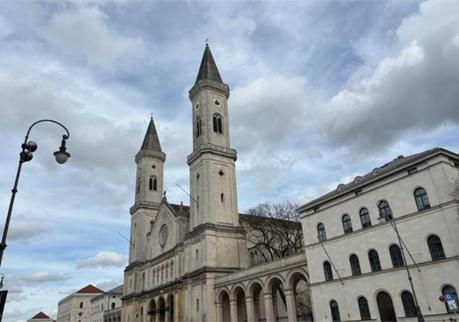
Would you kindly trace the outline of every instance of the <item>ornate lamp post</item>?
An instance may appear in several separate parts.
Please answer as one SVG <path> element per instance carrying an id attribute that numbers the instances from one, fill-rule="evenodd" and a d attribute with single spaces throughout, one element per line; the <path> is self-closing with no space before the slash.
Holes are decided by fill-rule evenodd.
<path id="1" fill-rule="evenodd" d="M 418 301 L 416 293 L 414 287 L 411 274 L 407 263 L 405 254 L 403 246 L 404 243 L 399 233 L 395 219 L 391 216 L 384 216 L 386 217 L 382 217 L 378 218 L 378 221 L 383 222 L 389 222 L 391 226 L 394 230 L 397 236 L 399 247 L 401 251 L 404 267 L 407 273 L 407 276 L 413 296 L 415 304 L 416 313 L 418 321 L 419 322 L 424 322 L 425 320 L 421 311 Z M 413 261 L 415 260 L 412 257 Z"/>
<path id="2" fill-rule="evenodd" d="M 71 155 L 66 151 L 66 140 L 70 137 L 70 133 L 65 126 L 58 122 L 50 119 L 43 119 L 37 121 L 30 125 L 28 129 L 25 137 L 24 142 L 21 146 L 22 150 L 20 154 L 19 162 L 16 175 L 11 197 L 4 228 L 2 238 L 0 245 L 0 267 L 1 265 L 4 251 L 7 246 L 6 241 L 11 216 L 16 194 L 20 175 L 22 166 L 23 163 L 32 160 L 33 156 L 33 152 L 37 151 L 37 144 L 32 141 L 28 141 L 29 135 L 33 127 L 39 123 L 48 122 L 56 124 L 60 126 L 64 129 L 66 133 L 62 137 L 61 145 L 58 151 L 54 152 L 54 155 L 57 163 L 62 164 L 66 162 Z"/>

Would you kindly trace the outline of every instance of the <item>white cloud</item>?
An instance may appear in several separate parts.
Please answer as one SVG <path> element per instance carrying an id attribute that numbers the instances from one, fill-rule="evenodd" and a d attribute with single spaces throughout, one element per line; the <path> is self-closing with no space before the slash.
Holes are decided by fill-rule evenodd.
<path id="1" fill-rule="evenodd" d="M 56 281 L 62 281 L 68 278 L 64 277 L 66 276 L 60 274 L 47 272 L 37 272 L 33 273 L 22 276 L 22 280 L 27 283 L 40 284 L 40 283 Z"/>
<path id="2" fill-rule="evenodd" d="M 110 267 L 108 266 L 122 267 L 127 264 L 127 257 L 111 251 L 101 251 L 94 256 L 81 261 L 78 263 L 77 268 L 92 267 Z"/>
<path id="3" fill-rule="evenodd" d="M 108 25 L 108 17 L 96 7 L 81 7 L 75 9 L 56 13 L 52 16 L 48 25 L 42 29 L 43 36 L 51 43 L 73 54 L 84 55 L 90 62 L 104 66 L 111 65 L 118 58 L 130 51 L 142 45 L 140 39 L 133 39 L 120 35 Z"/>
<path id="4" fill-rule="evenodd" d="M 11 222 L 8 237 L 9 240 L 18 241 L 27 241 L 43 233 L 51 231 L 50 228 L 43 224 L 26 218 L 22 216 L 14 216 Z"/>
<path id="5" fill-rule="evenodd" d="M 388 145 L 399 139 L 401 135 L 416 129 L 424 129 L 431 130 L 449 122 L 459 123 L 459 59 L 459 48 L 453 44 L 459 31 L 459 2 L 448 2 L 428 1 L 421 4 L 421 13 L 404 20 L 398 30 L 399 40 L 402 47 L 398 55 L 383 59 L 373 71 L 362 73 L 362 69 L 355 74 L 345 88 L 333 97 L 329 106 L 322 118 L 325 124 L 325 134 L 333 143 L 371 150 L 382 145 Z"/>

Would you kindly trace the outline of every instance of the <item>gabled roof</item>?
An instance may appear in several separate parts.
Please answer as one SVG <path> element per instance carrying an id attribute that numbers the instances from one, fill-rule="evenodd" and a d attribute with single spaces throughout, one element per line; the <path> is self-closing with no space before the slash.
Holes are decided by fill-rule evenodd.
<path id="1" fill-rule="evenodd" d="M 147 130 L 140 150 L 143 151 L 149 151 L 162 152 L 161 146 L 159 140 L 154 122 L 153 117 L 151 117 L 149 125 Z"/>
<path id="2" fill-rule="evenodd" d="M 31 318 L 34 319 L 50 319 L 50 317 L 46 315 L 46 314 L 41 311 L 39 312 L 33 317 Z"/>
<path id="3" fill-rule="evenodd" d="M 206 45 L 203 56 L 198 73 L 195 84 L 196 83 L 201 80 L 212 80 L 221 83 L 223 83 L 222 79 L 219 73 L 218 69 L 216 65 L 209 47 L 207 43 Z"/>
<path id="4" fill-rule="evenodd" d="M 103 293 L 105 292 L 96 287 L 91 284 L 89 284 L 78 291 L 75 293 Z"/>
<path id="5" fill-rule="evenodd" d="M 398 171 L 406 167 L 414 166 L 417 163 L 436 155 L 440 153 L 445 153 L 459 159 L 459 155 L 445 149 L 439 147 L 435 148 L 411 155 L 405 157 L 401 155 L 389 162 L 379 167 L 375 168 L 370 172 L 362 176 L 356 177 L 352 182 L 345 184 L 340 184 L 336 189 L 309 202 L 299 208 L 300 211 L 304 211 L 308 208 L 314 207 L 333 198 L 343 195 L 372 182 L 380 179 L 396 171 Z"/>
<path id="6" fill-rule="evenodd" d="M 116 294 L 123 293 L 123 284 L 120 285 L 108 291 L 107 293 Z"/>

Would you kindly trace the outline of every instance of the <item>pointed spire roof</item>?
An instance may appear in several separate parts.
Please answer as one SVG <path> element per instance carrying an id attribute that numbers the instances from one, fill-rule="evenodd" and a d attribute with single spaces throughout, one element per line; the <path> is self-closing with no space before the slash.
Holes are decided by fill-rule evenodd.
<path id="1" fill-rule="evenodd" d="M 196 83 L 201 80 L 207 79 L 208 80 L 212 80 L 221 83 L 223 83 L 222 79 L 219 73 L 218 69 L 216 65 L 209 47 L 207 43 L 206 44 L 202 60 L 200 66 L 198 74 L 196 79 Z"/>
<path id="2" fill-rule="evenodd" d="M 153 117 L 151 117 L 149 125 L 147 130 L 140 150 L 143 151 L 149 151 L 162 152 L 161 146 L 159 140 L 156 129 L 153 119 Z"/>

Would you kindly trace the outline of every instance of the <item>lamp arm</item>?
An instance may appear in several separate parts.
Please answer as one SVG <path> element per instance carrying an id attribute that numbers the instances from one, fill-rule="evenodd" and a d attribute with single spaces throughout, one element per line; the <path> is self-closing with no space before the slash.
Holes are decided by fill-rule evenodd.
<path id="1" fill-rule="evenodd" d="M 70 136 L 70 134 L 68 130 L 64 125 L 57 121 L 50 119 L 41 119 L 43 120 L 39 120 L 31 124 L 27 131 L 25 138 L 25 142 L 23 143 L 27 143 L 27 140 L 33 127 L 39 123 L 48 122 L 56 124 L 60 126 L 66 131 L 66 135 L 64 135 L 64 139 L 68 139 Z"/>

